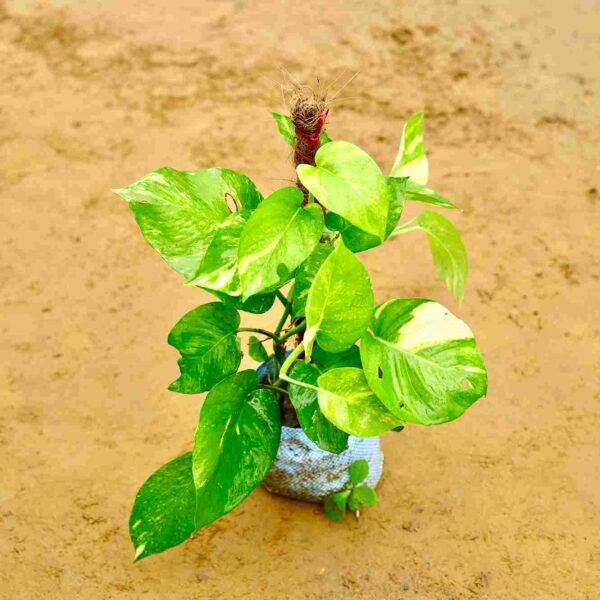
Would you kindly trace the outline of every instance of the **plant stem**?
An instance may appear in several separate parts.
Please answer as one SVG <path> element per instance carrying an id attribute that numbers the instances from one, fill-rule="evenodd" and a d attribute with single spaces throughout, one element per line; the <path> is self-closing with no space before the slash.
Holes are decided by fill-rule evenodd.
<path id="1" fill-rule="evenodd" d="M 286 395 L 290 395 L 289 394 L 288 390 L 278 386 L 269 384 L 260 384 L 260 387 L 270 389 L 277 391 Z"/>
<path id="2" fill-rule="evenodd" d="M 390 236 L 394 236 L 422 229 L 419 225 L 410 226 L 415 222 L 417 218 L 414 218 L 400 226 L 396 227 Z"/>
<path id="3" fill-rule="evenodd" d="M 413 231 L 417 231 L 423 229 L 419 226 L 413 226 L 411 227 L 403 228 L 399 228 L 393 231 L 391 235 L 394 236 L 406 233 Z"/>
<path id="4" fill-rule="evenodd" d="M 266 336 L 272 339 L 276 345 L 281 345 L 281 340 L 277 334 L 264 329 L 259 328 L 245 327 L 241 327 L 243 328 L 238 328 L 238 332 L 249 332 L 258 333 Z"/>
<path id="5" fill-rule="evenodd" d="M 304 329 L 306 325 L 306 321 L 302 321 L 302 322 L 291 329 L 280 338 L 280 342 L 282 343 L 300 331 Z"/>
<path id="6" fill-rule="evenodd" d="M 292 378 L 287 375 L 288 371 L 300 355 L 305 350 L 303 341 L 301 342 L 286 359 L 281 367 L 279 374 L 279 378 L 284 381 L 318 392 L 320 388 L 318 387 Z"/>
<path id="7" fill-rule="evenodd" d="M 285 307 L 287 308 L 290 304 L 289 300 L 288 300 L 280 290 L 276 290 L 276 296 L 284 306 Z"/>
<path id="8" fill-rule="evenodd" d="M 293 306 L 290 297 L 293 292 L 293 287 L 287 299 L 278 289 L 277 296 L 284 305 L 285 306 L 284 311 L 276 327 L 275 334 L 279 339 L 273 342 L 273 347 L 275 355 L 275 358 L 273 362 L 273 371 L 274 379 L 277 379 L 279 374 L 279 366 L 285 359 L 285 349 L 283 344 L 289 335 L 287 335 L 280 337 L 281 332 L 288 318 L 292 314 Z"/>
<path id="9" fill-rule="evenodd" d="M 275 330 L 275 334 L 279 336 L 280 333 L 284 326 L 287 319 L 291 313 L 292 309 L 292 307 L 291 303 L 287 303 L 285 307 L 284 311 L 277 325 Z"/>

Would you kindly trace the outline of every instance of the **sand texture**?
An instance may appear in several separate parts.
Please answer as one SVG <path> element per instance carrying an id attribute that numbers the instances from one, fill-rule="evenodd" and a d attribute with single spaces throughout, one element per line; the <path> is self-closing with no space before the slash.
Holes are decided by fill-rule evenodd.
<path id="1" fill-rule="evenodd" d="M 595 600 L 600 597 L 600 5 L 597 0 L 549 1 L 498 0 L 274 2 L 174 0 L 58 0 L 51 2 L 0 1 L 0 598 L 18 600 L 142 598 L 146 599 Z M 201 398 L 171 394 L 166 387 L 177 375 L 177 353 L 165 343 L 168 331 L 183 313 L 210 298 L 188 286 L 145 243 L 126 204 L 110 192 L 163 165 L 189 170 L 223 165 L 247 173 L 266 193 L 294 179 L 291 157 L 267 111 L 284 111 L 278 84 L 286 79 L 282 66 L 298 79 L 346 80 L 360 72 L 331 105 L 329 135 L 362 145 L 386 170 L 392 165 L 404 120 L 424 105 L 432 187 L 455 201 L 463 210 L 452 215 L 463 234 L 472 263 L 464 305 L 458 307 L 435 275 L 425 238 L 415 233 L 361 255 L 372 275 L 378 300 L 421 295 L 442 302 L 471 324 L 490 369 L 489 394 L 457 422 L 434 428 L 413 426 L 382 438 L 386 461 L 378 507 L 342 524 L 329 523 L 320 508 L 255 491 L 241 507 L 178 548 L 134 564 L 127 522 L 135 492 L 150 473 L 191 446 Z M 273 325 L 277 316 L 244 317 L 244 324 Z"/>

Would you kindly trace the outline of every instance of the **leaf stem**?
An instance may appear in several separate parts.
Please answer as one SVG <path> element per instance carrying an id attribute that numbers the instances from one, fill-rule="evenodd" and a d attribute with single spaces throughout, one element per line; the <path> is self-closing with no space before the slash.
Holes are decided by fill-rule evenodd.
<path id="1" fill-rule="evenodd" d="M 290 305 L 290 302 L 280 290 L 276 290 L 276 296 L 280 301 L 286 308 Z"/>
<path id="2" fill-rule="evenodd" d="M 391 235 L 394 236 L 422 229 L 421 225 L 411 225 L 417 220 L 414 218 L 402 225 L 395 228 Z"/>
<path id="3" fill-rule="evenodd" d="M 293 307 L 292 303 L 289 298 L 286 298 L 278 289 L 277 293 L 277 297 L 281 300 L 285 307 L 284 311 L 276 327 L 275 331 L 276 335 L 280 335 L 285 323 L 292 312 Z M 290 297 L 293 292 L 293 288 L 290 292 Z"/>
<path id="4" fill-rule="evenodd" d="M 287 375 L 288 371 L 300 355 L 305 350 L 304 346 L 304 342 L 301 342 L 286 359 L 281 367 L 279 374 L 279 379 L 317 392 L 321 389 L 318 387 L 292 378 Z"/>
<path id="5" fill-rule="evenodd" d="M 260 387 L 270 389 L 277 391 L 286 395 L 290 395 L 289 394 L 288 390 L 285 389 L 276 385 L 266 384 L 260 384 Z"/>
<path id="6" fill-rule="evenodd" d="M 275 330 L 275 334 L 279 336 L 284 326 L 287 319 L 291 313 L 291 306 L 286 306 L 286 307 L 277 325 Z"/>
<path id="7" fill-rule="evenodd" d="M 277 334 L 261 328 L 243 327 L 238 328 L 238 332 L 249 332 L 258 333 L 266 336 L 272 339 L 277 345 L 281 345 L 281 339 Z"/>
<path id="8" fill-rule="evenodd" d="M 393 231 L 392 236 L 400 235 L 401 234 L 408 233 L 413 231 L 417 231 L 423 229 L 419 226 L 411 226 L 413 227 L 403 228 L 399 228 Z"/>
<path id="9" fill-rule="evenodd" d="M 282 336 L 281 335 L 280 342 L 283 342 L 282 343 L 297 333 L 303 330 L 306 326 L 306 322 L 303 320 L 302 322 L 291 329 Z"/>

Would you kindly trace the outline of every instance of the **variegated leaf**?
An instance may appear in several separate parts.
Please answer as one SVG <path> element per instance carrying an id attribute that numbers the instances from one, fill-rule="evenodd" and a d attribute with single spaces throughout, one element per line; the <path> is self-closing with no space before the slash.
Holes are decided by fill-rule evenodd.
<path id="1" fill-rule="evenodd" d="M 349 221 L 332 212 L 328 212 L 326 216 L 326 226 L 340 232 L 347 248 L 356 253 L 378 246 L 382 243 L 378 237 L 368 233 L 351 224 Z M 407 178 L 403 178 L 387 177 L 386 181 L 389 193 L 389 204 L 388 213 L 386 221 L 385 238 L 387 239 L 393 232 L 399 220 L 403 210 L 405 198 L 405 189 Z"/>
<path id="2" fill-rule="evenodd" d="M 240 317 L 237 311 L 218 302 L 214 302 L 199 306 L 182 317 L 169 333 L 168 343 L 182 353 L 178 363 L 181 373 L 180 377 L 169 386 L 170 391 L 189 394 L 198 394 L 209 390 L 217 383 L 238 369 L 242 356 L 237 330 L 240 324 Z"/>
<path id="3" fill-rule="evenodd" d="M 297 188 L 288 186 L 277 190 L 267 197 L 253 213 L 242 231 L 239 246 L 239 268 L 243 301 L 251 296 L 272 291 L 280 287 L 292 278 L 295 270 L 312 252 L 318 246 L 324 227 L 323 209 L 314 203 L 303 207 L 304 194 Z"/>
<path id="4" fill-rule="evenodd" d="M 315 166 L 303 164 L 297 167 L 298 176 L 302 183 L 324 207 L 345 219 L 353 225 L 383 241 L 385 237 L 390 198 L 390 194 L 385 177 L 376 163 L 365 151 L 348 142 L 337 141 L 328 143 L 320 148 L 315 157 Z"/>
<path id="5" fill-rule="evenodd" d="M 469 327 L 444 307 L 430 300 L 422 299 L 396 299 L 383 304 L 376 309 L 371 328 L 362 338 L 360 348 L 363 367 L 370 387 L 393 414 L 403 421 L 431 425 L 450 421 L 458 417 L 487 391 L 487 374 L 483 359 Z"/>
<path id="6" fill-rule="evenodd" d="M 307 326 L 304 337 L 307 358 L 310 358 L 314 340 L 327 352 L 338 353 L 348 349 L 358 340 L 367 328 L 372 316 L 374 298 L 370 278 L 364 266 L 358 258 L 344 246 L 342 239 L 338 239 L 333 251 L 321 265 L 310 288 L 306 305 L 306 318 Z"/>
<path id="7" fill-rule="evenodd" d="M 152 172 L 138 181 L 124 188 L 112 190 L 127 201 L 147 241 L 173 269 L 181 273 L 189 280 L 195 276 L 218 227 L 230 217 L 232 211 L 226 200 L 231 199 L 239 211 L 256 209 L 263 197 L 246 176 L 228 169 L 211 169 L 196 171 L 180 171 L 170 168 L 162 168 Z"/>
<path id="8" fill-rule="evenodd" d="M 250 211 L 242 211 L 231 214 L 216 230 L 207 248 L 199 268 L 194 277 L 188 283 L 204 288 L 224 293 L 233 296 L 240 296 L 242 291 L 240 281 L 238 265 L 238 251 L 241 234 L 250 215 Z"/>
<path id="9" fill-rule="evenodd" d="M 377 436 L 400 425 L 402 421 L 392 414 L 373 392 L 369 387 L 364 373 L 361 369 L 350 367 L 334 368 L 321 375 L 318 379 L 319 390 L 318 394 L 319 406 L 325 417 L 339 429 L 351 435 L 362 437 Z"/>
<path id="10" fill-rule="evenodd" d="M 402 136 L 398 153 L 389 176 L 396 177 L 410 177 L 412 181 L 421 185 L 426 185 L 428 180 L 428 174 L 429 170 L 427 157 L 425 153 L 423 133 L 422 129 L 423 111 L 420 111 L 411 117 L 404 126 Z"/>
<path id="11" fill-rule="evenodd" d="M 406 200 L 422 202 L 443 208 L 453 209 L 457 207 L 448 199 L 442 196 L 433 190 L 417 183 L 409 179 L 405 185 L 405 194 Z"/>
<path id="12" fill-rule="evenodd" d="M 435 266 L 440 277 L 446 284 L 450 292 L 456 297 L 458 301 L 462 302 L 468 274 L 468 257 L 460 233 L 451 221 L 444 216 L 434 211 L 422 211 L 415 220 L 395 229 L 394 236 L 416 230 L 422 230 L 427 234 Z"/>

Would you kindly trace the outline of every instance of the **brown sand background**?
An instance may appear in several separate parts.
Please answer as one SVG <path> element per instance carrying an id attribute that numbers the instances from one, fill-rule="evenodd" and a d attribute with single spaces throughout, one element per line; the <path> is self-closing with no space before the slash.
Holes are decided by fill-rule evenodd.
<path id="1" fill-rule="evenodd" d="M 20 1 L 0 2 L 0 228 L 1 350 L 0 597 L 10 599 L 98 598 L 349 599 L 595 599 L 600 597 L 600 394 L 599 390 L 600 12 L 599 0 L 460 2 L 327 1 L 319 2 L 148 0 L 63 0 L 41 5 Z M 246 172 L 266 193 L 293 176 L 288 148 L 279 137 L 267 111 L 283 109 L 276 83 L 282 81 L 281 64 L 299 79 L 333 79 L 344 68 L 361 73 L 331 106 L 330 135 L 360 144 L 388 169 L 395 154 L 404 118 L 426 106 L 426 139 L 432 166 L 432 186 L 455 200 L 464 211 L 454 214 L 471 256 L 470 284 L 463 308 L 458 308 L 435 276 L 425 238 L 399 238 L 362 256 L 373 275 L 378 299 L 421 295 L 445 302 L 473 326 L 490 368 L 490 394 L 457 422 L 435 428 L 414 427 L 384 438 L 386 466 L 379 505 L 358 522 L 329 523 L 319 508 L 256 492 L 235 512 L 176 549 L 135 564 L 126 526 L 133 498 L 142 481 L 159 466 L 190 447 L 200 400 L 167 392 L 166 386 L 177 374 L 176 353 L 166 345 L 166 334 L 179 317 L 209 297 L 185 285 L 144 242 L 126 205 L 109 192 L 164 164 L 184 169 L 226 166 Z"/>

